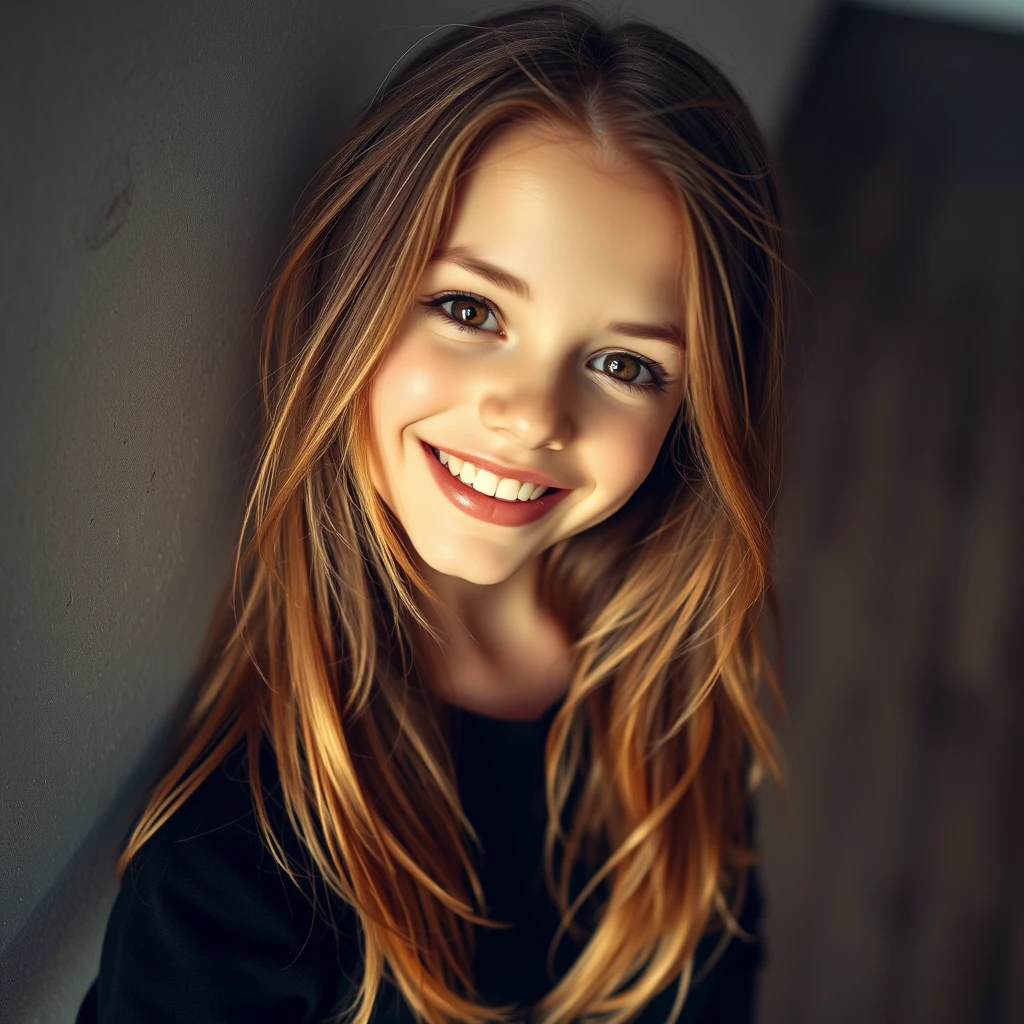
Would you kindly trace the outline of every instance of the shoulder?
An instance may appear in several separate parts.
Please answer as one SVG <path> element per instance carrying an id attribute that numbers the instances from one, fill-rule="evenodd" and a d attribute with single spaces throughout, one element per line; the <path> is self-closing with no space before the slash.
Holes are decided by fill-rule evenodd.
<path id="1" fill-rule="evenodd" d="M 195 861 L 226 870 L 241 870 L 247 872 L 264 864 L 263 845 L 254 807 L 245 744 L 239 744 L 211 772 L 133 858 L 126 878 L 144 873 L 150 861 L 173 862 L 180 867 Z M 284 830 L 281 823 L 287 821 L 279 797 L 280 786 L 272 757 L 260 746 L 260 777 L 264 802 L 275 832 L 293 848 L 297 839 L 291 829 Z M 244 853 L 250 856 L 237 859 L 226 855 Z M 265 855 L 273 860 L 268 849 Z"/>
<path id="2" fill-rule="evenodd" d="M 205 908 L 210 914 L 221 912 L 233 920 L 258 917 L 277 902 L 255 900 L 273 894 L 272 880 L 283 874 L 263 840 L 252 801 L 251 788 L 247 774 L 244 745 L 234 749 L 193 792 L 132 859 L 123 879 L 122 891 L 129 890 L 143 898 L 180 899 Z M 296 853 L 297 839 L 290 829 L 282 829 L 283 813 L 274 813 L 274 790 L 266 791 L 267 776 L 261 764 L 261 779 L 264 783 L 264 799 L 276 835 L 287 843 L 290 853 Z M 238 898 L 228 901 L 228 894 Z"/>
<path id="3" fill-rule="evenodd" d="M 314 881 L 298 888 L 281 869 L 264 840 L 254 811 L 243 744 L 226 757 L 132 859 L 123 877 L 104 937 L 99 980 L 99 1020 L 139 1020 L 310 1021 L 331 999 L 324 981 L 336 974 L 346 931 L 336 903 L 331 909 L 340 933 L 327 926 L 324 889 Z M 309 869 L 298 841 L 276 796 L 275 773 L 265 756 L 261 756 L 261 780 L 271 826 L 300 877 Z M 318 910 L 311 903 L 315 891 Z"/>

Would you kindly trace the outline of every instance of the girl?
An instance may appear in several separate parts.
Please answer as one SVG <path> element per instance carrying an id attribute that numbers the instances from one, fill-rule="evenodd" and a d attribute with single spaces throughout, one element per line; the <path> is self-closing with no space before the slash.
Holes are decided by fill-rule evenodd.
<path id="1" fill-rule="evenodd" d="M 675 38 L 639 21 L 608 28 L 580 6 L 544 3 L 454 28 L 411 60 L 369 105 L 330 162 L 299 223 L 267 310 L 261 368 L 265 432 L 233 568 L 180 741 L 116 865 L 122 883 L 106 932 L 99 974 L 78 1021 L 393 1021 L 750 1021 L 760 918 L 751 796 L 766 768 L 783 783 L 777 743 L 756 702 L 763 681 L 783 700 L 757 628 L 765 600 L 778 620 L 771 583 L 773 510 L 780 477 L 781 384 L 786 296 L 777 201 L 761 138 L 741 99 L 713 66 Z"/>

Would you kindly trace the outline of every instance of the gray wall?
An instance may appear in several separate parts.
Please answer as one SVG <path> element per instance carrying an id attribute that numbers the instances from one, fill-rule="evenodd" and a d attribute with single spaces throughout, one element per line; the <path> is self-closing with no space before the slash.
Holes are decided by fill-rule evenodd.
<path id="1" fill-rule="evenodd" d="M 297 198 L 362 100 L 373 92 L 396 61 L 432 28 L 500 5 L 437 3 L 378 2 L 373 5 L 307 2 L 61 3 L 5 4 L 0 15 L 0 182 L 5 199 L 0 254 L 0 320 L 4 333 L 0 374 L 0 499 L 2 644 L 0 648 L 0 1022 L 70 1022 L 97 968 L 103 930 L 116 889 L 112 861 L 139 800 L 154 778 L 229 555 L 254 431 L 254 311 L 282 246 Z M 718 59 L 747 95 L 769 132 L 777 129 L 825 0 L 624 2 L 615 9 L 656 20 Z"/>

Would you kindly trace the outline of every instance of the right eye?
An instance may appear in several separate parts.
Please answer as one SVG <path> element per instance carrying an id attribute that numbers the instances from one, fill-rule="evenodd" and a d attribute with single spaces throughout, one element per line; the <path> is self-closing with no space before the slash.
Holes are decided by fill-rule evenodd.
<path id="1" fill-rule="evenodd" d="M 494 309 L 486 300 L 472 294 L 460 292 L 450 292 L 423 303 L 429 312 L 442 318 L 445 322 L 450 323 L 462 331 L 471 332 L 482 330 L 488 333 L 500 333 L 500 329 Z M 493 328 L 486 326 L 489 321 L 493 321 Z"/>

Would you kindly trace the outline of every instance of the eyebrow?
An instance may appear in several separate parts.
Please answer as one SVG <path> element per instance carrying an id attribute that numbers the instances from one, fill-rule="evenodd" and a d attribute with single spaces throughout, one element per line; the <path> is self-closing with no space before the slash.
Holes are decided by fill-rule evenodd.
<path id="1" fill-rule="evenodd" d="M 529 285 L 520 278 L 494 264 L 480 258 L 467 246 L 454 246 L 440 251 L 431 258 L 429 263 L 448 262 L 460 267 L 487 280 L 492 284 L 509 292 L 524 300 L 529 300 L 531 296 Z M 682 332 L 678 325 L 668 322 L 653 324 L 628 321 L 616 321 L 606 327 L 607 332 L 633 337 L 660 340 L 685 349 Z"/>

